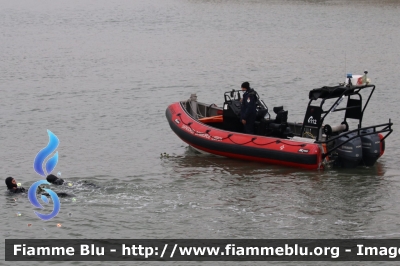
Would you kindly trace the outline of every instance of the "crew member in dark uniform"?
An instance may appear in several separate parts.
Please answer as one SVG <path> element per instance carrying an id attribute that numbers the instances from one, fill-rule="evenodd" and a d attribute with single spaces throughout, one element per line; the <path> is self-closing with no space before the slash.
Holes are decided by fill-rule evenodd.
<path id="1" fill-rule="evenodd" d="M 9 191 L 9 192 L 14 193 L 20 193 L 25 192 L 25 189 L 22 187 L 18 187 L 15 179 L 11 177 L 7 177 L 9 178 L 6 178 L 5 182 Z"/>
<path id="2" fill-rule="evenodd" d="M 243 97 L 241 105 L 241 121 L 244 126 L 244 133 L 250 134 L 254 134 L 254 126 L 256 115 L 256 108 L 257 96 L 256 92 L 252 89 L 251 90 L 249 82 L 244 82 L 241 86 L 242 91 L 245 91 L 243 95 Z"/>

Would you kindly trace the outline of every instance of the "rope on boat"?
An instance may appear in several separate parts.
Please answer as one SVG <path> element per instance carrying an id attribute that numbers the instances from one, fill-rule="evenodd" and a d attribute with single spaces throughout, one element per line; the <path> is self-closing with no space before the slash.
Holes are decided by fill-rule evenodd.
<path id="1" fill-rule="evenodd" d="M 310 132 L 304 132 L 303 137 L 307 137 L 307 136 L 312 138 L 313 139 L 317 138 Z"/>
<path id="2" fill-rule="evenodd" d="M 233 143 L 237 145 L 245 145 L 251 142 L 256 145 L 261 146 L 265 146 L 274 143 L 278 144 L 281 143 L 285 145 L 292 146 L 299 146 L 303 147 L 307 145 L 308 144 L 302 143 L 296 144 L 288 143 L 278 139 L 279 140 L 273 140 L 273 141 L 262 144 L 254 142 L 257 138 L 258 137 L 254 137 L 250 140 L 244 143 L 237 143 L 230 138 L 234 135 L 232 134 L 228 134 L 227 137 L 223 137 L 225 138 L 220 137 L 216 138 L 208 133 L 212 130 L 209 129 L 204 132 L 201 132 L 196 130 L 191 127 L 192 123 L 193 122 L 185 123 L 183 120 L 180 113 L 176 115 L 179 116 L 183 124 L 189 127 L 195 134 L 200 135 L 208 135 L 211 139 L 215 140 L 220 141 L 228 139 Z"/>
<path id="3" fill-rule="evenodd" d="M 243 143 L 238 143 L 234 141 L 230 138 L 232 135 L 231 133 L 230 135 L 228 135 L 229 140 L 233 143 L 239 145 L 243 145 L 247 144 L 251 142 L 253 142 L 254 139 L 255 139 L 257 138 L 252 138 L 250 141 Z"/>

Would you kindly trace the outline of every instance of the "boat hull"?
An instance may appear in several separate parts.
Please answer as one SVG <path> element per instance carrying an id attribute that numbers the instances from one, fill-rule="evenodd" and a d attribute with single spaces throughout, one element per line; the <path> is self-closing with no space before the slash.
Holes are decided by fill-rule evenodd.
<path id="1" fill-rule="evenodd" d="M 216 155 L 243 160 L 247 160 L 261 162 L 271 164 L 275 164 L 308 169 L 318 169 L 323 168 L 322 159 L 322 146 L 313 143 L 293 141 L 288 139 L 282 139 L 270 137 L 246 134 L 222 130 L 200 122 L 189 115 L 180 102 L 170 104 L 166 111 L 166 116 L 171 128 L 178 137 L 188 144 L 199 150 Z"/>

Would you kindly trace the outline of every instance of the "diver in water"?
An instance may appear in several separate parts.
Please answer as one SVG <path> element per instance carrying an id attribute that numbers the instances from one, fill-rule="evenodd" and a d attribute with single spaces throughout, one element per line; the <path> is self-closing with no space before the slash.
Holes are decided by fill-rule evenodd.
<path id="1" fill-rule="evenodd" d="M 49 183 L 56 185 L 65 185 L 65 181 L 62 179 L 52 174 L 49 174 L 46 179 Z M 86 182 L 88 181 L 79 182 L 80 181 L 76 182 L 76 185 L 81 185 L 89 187 L 97 188 L 101 188 L 95 184 L 91 183 Z M 69 182 L 67 182 L 68 186 L 73 186 L 73 183 Z"/>
<path id="2" fill-rule="evenodd" d="M 56 185 L 62 185 L 64 184 L 64 180 L 52 174 L 51 174 L 47 176 L 46 180 L 50 183 Z"/>
<path id="3" fill-rule="evenodd" d="M 21 187 L 18 187 L 17 183 L 15 179 L 11 177 L 7 177 L 9 178 L 6 178 L 5 182 L 10 193 L 21 193 L 26 192 L 25 188 Z M 69 197 L 74 196 L 64 192 L 56 192 L 56 194 L 60 197 Z M 39 189 L 38 193 L 46 196 L 50 196 L 43 188 L 39 187 Z"/>
<path id="4" fill-rule="evenodd" d="M 11 177 L 7 177 L 5 181 L 6 184 L 9 191 L 9 192 L 16 193 L 21 193 L 27 191 L 22 187 L 18 187 L 17 183 L 15 179 Z"/>

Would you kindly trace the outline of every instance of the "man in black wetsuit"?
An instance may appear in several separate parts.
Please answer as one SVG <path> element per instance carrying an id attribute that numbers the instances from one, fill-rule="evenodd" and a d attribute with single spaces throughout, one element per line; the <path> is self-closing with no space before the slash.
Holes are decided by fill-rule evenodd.
<path id="1" fill-rule="evenodd" d="M 46 180 L 50 183 L 56 185 L 65 185 L 65 181 L 62 179 L 52 174 L 51 174 L 47 176 Z M 68 182 L 68 186 L 82 185 L 83 186 L 95 188 L 100 188 L 96 184 L 90 183 L 86 181 L 78 181 L 74 183 Z"/>
<path id="2" fill-rule="evenodd" d="M 9 191 L 13 193 L 20 193 L 25 192 L 25 189 L 22 187 L 18 187 L 15 179 L 11 177 L 7 177 L 9 178 L 6 178 L 5 182 Z"/>
<path id="3" fill-rule="evenodd" d="M 59 178 L 56 176 L 52 174 L 51 174 L 49 175 L 48 175 L 46 179 L 49 183 L 57 185 L 63 185 L 64 181 L 63 179 Z"/>
<path id="4" fill-rule="evenodd" d="M 241 121 L 244 126 L 244 133 L 250 134 L 254 134 L 254 126 L 256 115 L 256 110 L 257 94 L 254 90 L 250 88 L 250 86 L 249 82 L 244 82 L 241 87 L 244 92 L 242 101 L 241 106 L 241 110 L 240 117 Z"/>

